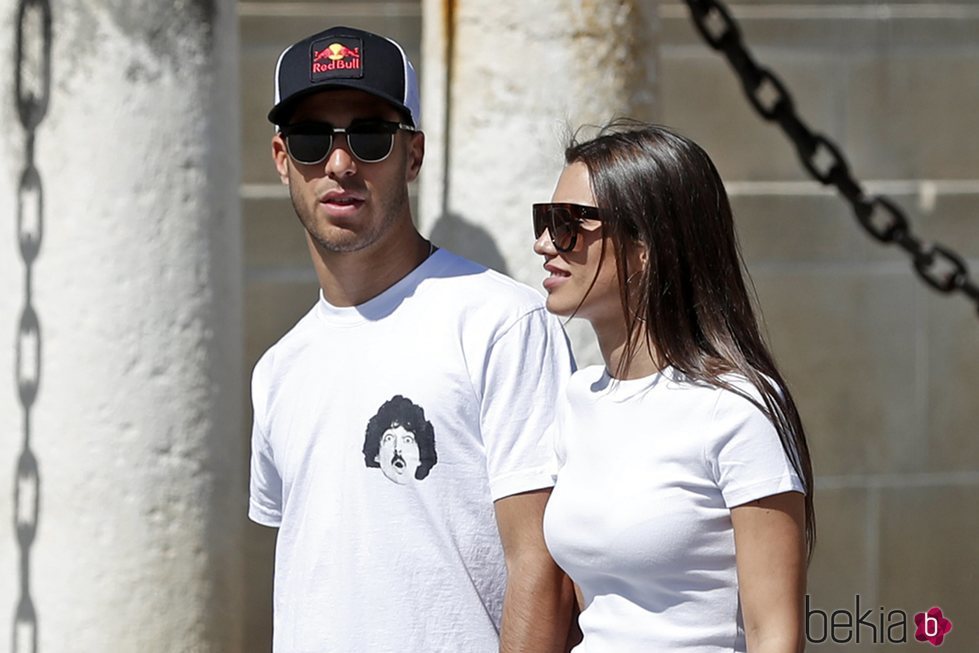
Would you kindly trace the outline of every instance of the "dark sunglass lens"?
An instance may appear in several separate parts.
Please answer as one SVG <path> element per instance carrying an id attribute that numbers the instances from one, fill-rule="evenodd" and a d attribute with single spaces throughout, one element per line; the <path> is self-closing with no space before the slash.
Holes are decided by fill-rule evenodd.
<path id="1" fill-rule="evenodd" d="M 566 208 L 558 207 L 553 207 L 550 213 L 550 231 L 551 237 L 556 249 L 560 251 L 566 251 L 570 249 L 577 229 L 577 221 Z"/>
<path id="2" fill-rule="evenodd" d="M 364 130 L 348 131 L 347 137 L 349 146 L 352 152 L 356 157 L 365 162 L 376 162 L 382 160 L 388 156 L 392 150 L 394 134 L 385 131 Z"/>
<path id="3" fill-rule="evenodd" d="M 547 228 L 547 213 L 546 208 L 535 206 L 533 210 L 533 226 L 535 239 L 538 239 L 544 232 Z"/>
<path id="4" fill-rule="evenodd" d="M 325 159 L 331 149 L 332 141 L 332 133 L 294 133 L 286 137 L 289 152 L 293 159 L 301 163 L 317 163 Z"/>

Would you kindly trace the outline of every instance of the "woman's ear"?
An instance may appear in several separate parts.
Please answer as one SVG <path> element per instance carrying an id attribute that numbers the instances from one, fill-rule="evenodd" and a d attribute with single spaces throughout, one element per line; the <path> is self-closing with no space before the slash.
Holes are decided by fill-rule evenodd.
<path id="1" fill-rule="evenodd" d="M 634 241 L 631 250 L 633 261 L 638 265 L 637 269 L 641 270 L 645 268 L 648 262 L 648 250 L 645 244 L 644 244 L 639 241 Z"/>
<path id="2" fill-rule="evenodd" d="M 627 257 L 627 264 L 629 272 L 629 276 L 627 279 L 627 285 L 631 300 L 636 298 L 636 293 L 641 293 L 639 282 L 645 277 L 644 273 L 646 269 L 648 261 L 648 250 L 641 242 L 633 241 L 628 250 Z"/>

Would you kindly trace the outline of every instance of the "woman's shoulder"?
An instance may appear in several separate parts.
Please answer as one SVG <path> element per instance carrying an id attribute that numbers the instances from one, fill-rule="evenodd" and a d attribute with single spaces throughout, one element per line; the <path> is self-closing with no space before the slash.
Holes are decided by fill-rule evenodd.
<path id="1" fill-rule="evenodd" d="M 733 372 L 720 376 L 723 385 L 718 388 L 719 393 L 717 401 L 717 406 L 719 411 L 750 414 L 767 412 L 765 394 L 771 399 L 775 398 L 770 392 L 780 395 L 784 392 L 775 380 L 764 374 L 759 374 L 759 382 L 768 384 L 770 388 L 763 393 L 762 389 L 742 372 Z"/>

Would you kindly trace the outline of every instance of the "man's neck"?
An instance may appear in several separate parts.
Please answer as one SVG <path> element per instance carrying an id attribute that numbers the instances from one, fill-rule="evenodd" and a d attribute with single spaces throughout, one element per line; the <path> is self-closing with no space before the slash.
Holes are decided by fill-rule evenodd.
<path id="1" fill-rule="evenodd" d="M 325 298 L 332 305 L 342 307 L 360 305 L 379 295 L 402 279 L 424 261 L 431 252 L 431 244 L 420 235 L 412 226 L 406 234 L 384 240 L 359 251 L 338 253 L 326 250 L 306 235 L 314 266 Z"/>

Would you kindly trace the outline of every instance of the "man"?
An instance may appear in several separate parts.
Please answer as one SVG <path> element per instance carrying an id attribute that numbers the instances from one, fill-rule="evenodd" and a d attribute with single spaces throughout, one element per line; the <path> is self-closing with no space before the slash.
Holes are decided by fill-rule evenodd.
<path id="1" fill-rule="evenodd" d="M 271 141 L 274 163 L 302 224 L 321 289 L 319 301 L 301 321 L 263 356 L 254 371 L 250 518 L 279 529 L 275 560 L 274 649 L 277 653 L 369 652 L 466 653 L 563 651 L 573 603 L 573 587 L 547 554 L 542 535 L 542 512 L 552 482 L 548 431 L 558 389 L 573 367 L 566 338 L 535 291 L 430 244 L 412 225 L 406 185 L 418 175 L 424 155 L 415 72 L 400 46 L 390 40 L 355 29 L 335 27 L 303 40 L 282 52 L 276 68 L 276 100 L 268 118 L 279 128 Z M 372 423 L 391 401 L 410 411 Z"/>

